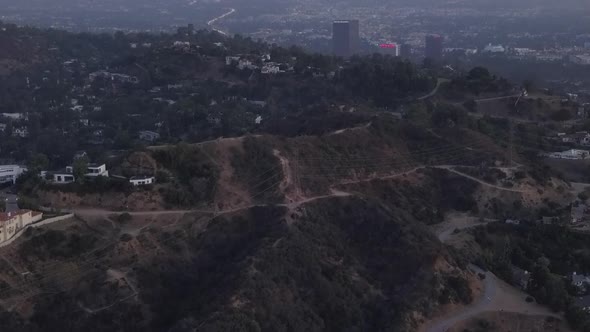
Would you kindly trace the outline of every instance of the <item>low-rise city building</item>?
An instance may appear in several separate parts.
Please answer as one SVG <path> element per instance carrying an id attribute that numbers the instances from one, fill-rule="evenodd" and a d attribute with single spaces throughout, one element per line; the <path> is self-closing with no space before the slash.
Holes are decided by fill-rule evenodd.
<path id="1" fill-rule="evenodd" d="M 27 171 L 27 168 L 23 166 L 15 165 L 0 165 L 0 184 L 9 183 L 16 183 L 16 181 L 23 173 Z"/>

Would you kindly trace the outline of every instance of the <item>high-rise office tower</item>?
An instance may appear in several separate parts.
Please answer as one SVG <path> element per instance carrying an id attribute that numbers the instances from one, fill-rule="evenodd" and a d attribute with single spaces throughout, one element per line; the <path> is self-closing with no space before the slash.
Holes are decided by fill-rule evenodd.
<path id="1" fill-rule="evenodd" d="M 400 45 L 400 56 L 403 58 L 407 59 L 411 58 L 412 54 L 412 52 L 411 45 L 407 43 L 404 43 Z"/>
<path id="2" fill-rule="evenodd" d="M 437 60 L 441 59 L 443 55 L 443 45 L 444 37 L 437 35 L 427 35 L 426 38 L 425 53 L 425 57 Z"/>
<path id="3" fill-rule="evenodd" d="M 338 20 L 333 22 L 333 52 L 335 56 L 349 57 L 357 53 L 358 53 L 360 45 L 359 24 L 359 20 Z"/>

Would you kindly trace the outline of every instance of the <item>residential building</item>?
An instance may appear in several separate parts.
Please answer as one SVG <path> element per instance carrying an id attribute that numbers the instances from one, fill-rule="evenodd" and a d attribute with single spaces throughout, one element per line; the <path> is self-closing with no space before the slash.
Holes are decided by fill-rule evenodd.
<path id="1" fill-rule="evenodd" d="M 530 272 L 527 271 L 519 268 L 515 266 L 512 267 L 513 282 L 514 284 L 519 286 L 522 290 L 527 290 L 529 282 L 530 282 L 531 276 Z"/>
<path id="2" fill-rule="evenodd" d="M 17 127 L 13 129 L 12 136 L 15 137 L 25 138 L 29 136 L 28 128 L 26 127 Z"/>
<path id="3" fill-rule="evenodd" d="M 561 133 L 557 133 L 557 136 L 552 139 L 557 140 L 564 143 L 572 143 L 589 146 L 590 144 L 590 135 L 588 132 L 584 131 L 580 131 L 572 134 Z"/>
<path id="4" fill-rule="evenodd" d="M 571 281 L 572 285 L 581 288 L 585 287 L 590 284 L 590 277 L 582 274 L 578 274 L 575 272 L 572 273 Z"/>
<path id="5" fill-rule="evenodd" d="M 16 183 L 16 181 L 20 175 L 21 175 L 28 170 L 25 167 L 17 165 L 0 165 L 0 184 L 9 183 Z"/>
<path id="6" fill-rule="evenodd" d="M 0 123 L 0 132 L 5 132 L 7 125 L 3 123 Z"/>
<path id="7" fill-rule="evenodd" d="M 590 151 L 584 150 L 572 149 L 567 151 L 559 152 L 555 152 L 547 154 L 548 158 L 561 159 L 580 160 L 587 159 L 590 155 Z"/>
<path id="8" fill-rule="evenodd" d="M 252 100 L 248 100 L 249 103 L 255 106 L 263 108 L 266 107 L 267 103 L 266 101 Z"/>
<path id="9" fill-rule="evenodd" d="M 75 181 L 74 169 L 73 166 L 68 166 L 64 169 L 53 173 L 53 182 L 57 184 L 64 184 L 71 183 Z M 108 177 L 109 173 L 107 169 L 105 164 L 88 164 L 86 172 L 83 176 L 91 178 L 102 177 Z"/>
<path id="10" fill-rule="evenodd" d="M 73 174 L 73 169 L 70 167 L 66 167 L 68 168 L 55 172 L 53 172 L 53 182 L 57 184 L 65 184 L 75 182 L 75 178 Z"/>
<path id="11" fill-rule="evenodd" d="M 483 50 L 484 53 L 505 53 L 506 51 L 506 49 L 501 45 L 492 45 L 491 43 L 487 45 Z"/>
<path id="12" fill-rule="evenodd" d="M 590 65 L 590 55 L 573 55 L 571 56 L 570 57 L 570 61 L 575 64 L 582 65 Z"/>
<path id="13" fill-rule="evenodd" d="M 519 225 L 520 225 L 520 220 L 510 219 L 506 219 L 505 222 L 506 224 Z"/>
<path id="14" fill-rule="evenodd" d="M 360 45 L 359 22 L 358 20 L 337 20 L 333 22 L 333 35 L 332 33 L 333 51 L 334 55 L 344 57 L 349 57 L 359 52 Z"/>
<path id="15" fill-rule="evenodd" d="M 4 213 L 0 213 L 0 243 L 4 242 L 10 239 L 20 230 L 32 224 L 41 220 L 43 216 L 42 212 L 38 212 L 29 210 L 17 210 L 19 211 Z"/>
<path id="16" fill-rule="evenodd" d="M 582 222 L 584 221 L 587 207 L 585 204 L 577 203 L 575 203 L 571 208 L 571 223 L 577 223 Z"/>
<path id="17" fill-rule="evenodd" d="M 234 63 L 238 63 L 240 59 L 240 57 L 238 56 L 226 56 L 225 61 L 227 66 L 232 65 Z"/>
<path id="18" fill-rule="evenodd" d="M 152 131 L 146 131 L 140 131 L 139 134 L 139 138 L 144 141 L 146 141 L 152 143 L 160 139 L 160 134 L 156 132 Z"/>
<path id="19" fill-rule="evenodd" d="M 87 173 L 84 175 L 87 177 L 100 177 L 98 176 L 108 177 L 109 173 L 107 169 L 105 164 L 96 164 L 92 163 L 87 166 Z"/>
<path id="20" fill-rule="evenodd" d="M 28 118 L 27 114 L 23 113 L 0 113 L 0 116 L 14 120 L 27 120 Z"/>
<path id="21" fill-rule="evenodd" d="M 129 181 L 133 186 L 150 185 L 155 183 L 155 177 L 151 176 L 135 176 L 131 178 L 130 179 Z"/>
<path id="22" fill-rule="evenodd" d="M 261 73 L 264 74 L 278 74 L 280 71 L 280 67 L 277 65 L 273 63 L 266 63 L 261 69 Z"/>
<path id="23" fill-rule="evenodd" d="M 443 47 L 444 37 L 440 35 L 427 35 L 425 41 L 425 57 L 435 60 L 440 60 L 443 55 Z"/>
<path id="24" fill-rule="evenodd" d="M 75 160 L 83 158 L 87 158 L 88 156 L 88 154 L 84 151 L 77 151 L 76 154 L 75 154 L 73 159 Z"/>

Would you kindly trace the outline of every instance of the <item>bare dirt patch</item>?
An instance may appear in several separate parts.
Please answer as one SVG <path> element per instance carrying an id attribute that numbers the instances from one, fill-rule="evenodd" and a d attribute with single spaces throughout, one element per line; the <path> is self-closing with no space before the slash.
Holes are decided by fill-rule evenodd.
<path id="1" fill-rule="evenodd" d="M 449 329 L 449 332 L 457 332 L 470 331 L 474 332 L 485 331 L 507 331 L 522 332 L 526 331 L 549 332 L 574 332 L 564 321 L 552 317 L 540 316 L 531 316 L 509 312 L 489 312 L 477 316 L 463 322 L 461 322 Z"/>
<path id="2" fill-rule="evenodd" d="M 235 172 L 232 166 L 232 159 L 233 151 L 242 149 L 242 138 L 235 138 L 231 139 L 221 139 L 217 141 L 200 145 L 203 152 L 209 156 L 220 171 L 214 202 L 215 210 L 223 210 L 250 205 L 252 201 L 251 196 L 247 189 L 235 180 Z"/>

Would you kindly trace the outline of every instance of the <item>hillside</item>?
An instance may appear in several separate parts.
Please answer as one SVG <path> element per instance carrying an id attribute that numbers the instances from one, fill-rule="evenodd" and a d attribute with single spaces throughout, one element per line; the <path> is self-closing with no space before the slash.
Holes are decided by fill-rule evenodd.
<path id="1" fill-rule="evenodd" d="M 260 207 L 214 218 L 194 215 L 178 219 L 162 216 L 136 232 L 132 230 L 147 221 L 137 217 L 122 223 L 114 216 L 109 223 L 100 218 L 87 220 L 86 226 L 74 221 L 57 229 L 34 231 L 16 247 L 1 250 L 8 264 L 3 267 L 3 304 L 13 310 L 2 315 L 2 325 L 14 331 L 78 330 L 105 331 L 134 331 L 189 330 L 198 326 L 204 331 L 221 331 L 229 328 L 244 331 L 307 330 L 312 331 L 372 330 L 377 329 L 414 330 L 419 317 L 431 315 L 440 302 L 468 302 L 471 296 L 468 288 L 460 288 L 465 277 L 456 260 L 413 218 L 359 198 L 333 198 L 309 203 L 294 211 L 276 207 Z M 13 272 L 26 268 L 31 273 L 23 280 Z M 287 222 L 286 213 L 299 213 L 295 221 Z"/>
<path id="2" fill-rule="evenodd" d="M 531 166 L 506 166 L 506 151 L 485 136 L 466 127 L 429 130 L 405 122 L 375 118 L 372 123 L 324 135 L 287 138 L 266 135 L 224 139 L 190 145 L 162 146 L 128 156 L 120 166 L 132 173 L 140 159 L 144 167 L 168 174 L 169 180 L 151 188 L 130 191 L 128 195 L 106 191 L 98 202 L 94 193 L 75 194 L 84 187 L 72 186 L 70 195 L 85 202 L 80 209 L 71 198 L 61 202 L 63 208 L 74 208 L 79 218 L 30 232 L 11 247 L 0 249 L 7 262 L 0 277 L 4 282 L 3 308 L 13 310 L 2 315 L 2 324 L 16 331 L 38 331 L 63 329 L 101 331 L 188 331 L 198 328 L 203 331 L 300 331 L 386 330 L 413 331 L 435 316 L 480 300 L 481 280 L 465 266 L 476 258 L 443 245 L 428 226 L 441 223 L 449 213 L 456 211 L 487 218 L 504 218 L 535 210 L 550 202 L 568 202 L 558 187 L 568 184 L 536 174 Z M 133 194 L 160 196 L 160 205 L 129 205 L 132 214 L 111 212 L 107 209 L 125 208 Z M 44 195 L 65 195 L 62 189 L 41 186 Z M 184 210 L 164 210 L 166 206 Z M 22 278 L 18 271 L 30 272 Z"/>

